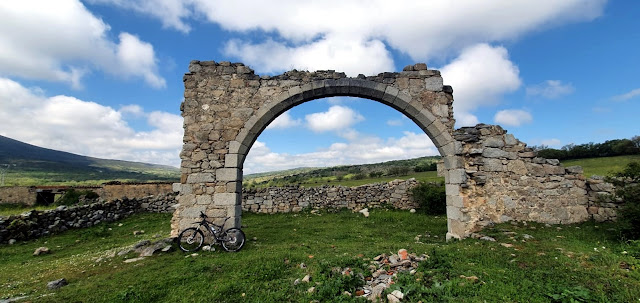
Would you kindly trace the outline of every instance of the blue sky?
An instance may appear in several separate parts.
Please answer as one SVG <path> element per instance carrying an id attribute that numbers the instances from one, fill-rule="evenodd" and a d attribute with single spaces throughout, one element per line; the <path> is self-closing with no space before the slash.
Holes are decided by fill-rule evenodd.
<path id="1" fill-rule="evenodd" d="M 635 1 L 577 0 L 555 1 L 550 0 L 524 1 L 498 0 L 474 1 L 271 1 L 143 0 L 63 0 L 55 1 L 1 1 L 0 7 L 0 135 L 41 146 L 97 157 L 148 162 L 179 166 L 179 153 L 182 143 L 182 120 L 179 109 L 183 93 L 182 77 L 191 59 L 242 62 L 252 67 L 259 74 L 278 74 L 293 68 L 306 70 L 335 69 L 352 76 L 402 70 L 405 65 L 422 62 L 442 72 L 445 84 L 453 86 L 457 127 L 479 123 L 500 124 L 526 144 L 557 147 L 640 135 L 636 116 L 640 109 L 640 4 Z M 350 98 L 331 98 L 309 102 L 289 110 L 262 133 L 245 162 L 245 173 L 309 166 L 368 163 L 438 154 L 432 143 L 412 122 L 395 110 L 369 100 Z"/>

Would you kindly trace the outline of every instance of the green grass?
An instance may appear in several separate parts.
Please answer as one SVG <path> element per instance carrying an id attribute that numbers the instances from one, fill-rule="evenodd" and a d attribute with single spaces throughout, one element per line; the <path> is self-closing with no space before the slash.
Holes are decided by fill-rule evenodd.
<path id="1" fill-rule="evenodd" d="M 366 178 L 358 180 L 352 179 L 351 180 L 349 174 L 344 178 L 346 179 L 338 180 L 334 177 L 315 178 L 301 184 L 301 186 L 308 187 L 313 187 L 325 185 L 338 185 L 350 187 L 383 182 L 389 182 L 398 179 L 405 180 L 413 177 L 419 181 L 438 182 L 443 182 L 445 178 L 437 176 L 437 172 L 433 171 L 428 171 L 426 172 L 413 173 L 403 176 L 387 176 L 376 178 Z"/>
<path id="2" fill-rule="evenodd" d="M 583 167 L 585 177 L 591 177 L 592 175 L 607 176 L 620 171 L 629 163 L 635 161 L 640 161 L 640 155 L 628 155 L 626 156 L 605 157 L 597 158 L 579 159 L 562 161 L 562 163 L 565 167 L 577 165 Z"/>
<path id="3" fill-rule="evenodd" d="M 416 274 L 401 276 L 393 287 L 401 289 L 406 295 L 404 302 L 550 302 L 553 296 L 566 300 L 587 297 L 590 302 L 637 302 L 640 297 L 640 262 L 631 256 L 635 248 L 614 239 L 613 225 L 588 223 L 558 227 L 547 227 L 539 224 L 499 225 L 483 232 L 499 240 L 492 242 L 470 239 L 445 243 L 446 219 L 403 211 L 375 209 L 369 218 L 348 211 L 317 215 L 309 213 L 268 215 L 243 214 L 244 231 L 250 239 L 244 249 L 238 253 L 214 252 L 201 252 L 195 257 L 177 251 L 152 257 L 133 263 L 122 263 L 127 256 L 103 257 L 144 239 L 168 236 L 170 214 L 139 214 L 121 221 L 27 242 L 0 246 L 0 299 L 21 296 L 32 302 L 309 302 L 313 300 L 324 302 L 355 302 L 359 300 L 341 295 L 344 290 L 352 290 L 357 281 L 328 274 L 330 267 L 350 267 L 355 271 L 370 275 L 367 268 L 370 259 L 381 253 L 392 253 L 403 247 L 416 254 L 426 253 L 432 257 L 423 263 Z M 70 284 L 56 291 L 46 290 L 46 282 L 65 277 Z M 52 254 L 32 257 L 33 251 L 40 246 L 50 247 Z M 312 284 L 293 284 L 307 274 L 312 275 Z M 466 281 L 461 275 L 479 277 L 477 284 Z M 143 235 L 133 236 L 133 230 L 146 230 Z M 316 292 L 309 294 L 307 288 L 316 286 Z M 305 263 L 307 268 L 301 269 L 299 263 Z M 525 240 L 525 233 L 534 238 Z M 513 244 L 510 249 L 501 243 Z M 420 243 L 415 240 L 420 235 Z"/>
<path id="4" fill-rule="evenodd" d="M 13 215 L 17 215 L 21 214 L 30 210 L 35 210 L 42 211 L 56 208 L 57 206 L 53 205 L 45 206 L 30 206 L 23 204 L 4 203 L 0 205 L 0 216 L 5 216 L 5 217 Z"/>

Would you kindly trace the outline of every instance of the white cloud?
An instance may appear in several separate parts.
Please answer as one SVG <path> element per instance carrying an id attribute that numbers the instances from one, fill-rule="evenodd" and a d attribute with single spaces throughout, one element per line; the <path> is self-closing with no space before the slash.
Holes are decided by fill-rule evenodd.
<path id="1" fill-rule="evenodd" d="M 464 126 L 477 124 L 478 120 L 471 112 L 481 106 L 486 106 L 498 104 L 503 94 L 517 90 L 521 84 L 518 67 L 511 62 L 508 57 L 508 51 L 503 47 L 495 47 L 485 44 L 478 44 L 463 50 L 460 56 L 441 69 L 441 73 L 447 84 L 452 85 L 454 92 L 454 113 L 459 125 Z"/>
<path id="2" fill-rule="evenodd" d="M 260 44 L 252 44 L 236 40 L 231 40 L 226 44 L 225 53 L 230 56 L 238 58 L 245 62 L 250 62 L 255 69 L 267 73 L 275 73 L 287 69 L 317 70 L 338 69 L 350 76 L 356 76 L 360 73 L 367 74 L 373 74 L 394 69 L 393 60 L 390 53 L 386 49 L 384 43 L 375 39 L 364 41 L 360 41 L 356 38 L 338 35 L 329 35 L 319 40 L 302 46 L 294 47 L 287 46 L 286 44 L 269 40 Z"/>
<path id="3" fill-rule="evenodd" d="M 39 89 L 27 89 L 17 82 L 4 78 L 0 79 L 0 135 L 43 147 L 101 158 L 129 160 L 178 166 L 183 134 L 182 120 L 180 116 L 164 112 L 156 112 L 146 113 L 137 105 L 124 106 L 118 111 L 110 107 L 64 95 L 49 97 L 43 95 Z M 151 131 L 136 131 L 129 126 L 123 115 L 127 113 L 142 114 L 147 118 L 147 123 L 150 127 Z"/>
<path id="4" fill-rule="evenodd" d="M 193 14 L 192 13 L 188 1 L 164 0 L 92 0 L 88 0 L 89 3 L 100 4 L 111 4 L 125 9 L 129 9 L 141 13 L 145 13 L 150 15 L 155 18 L 160 19 L 164 28 L 173 28 L 187 34 L 192 28 L 182 20 L 189 17 Z"/>
<path id="5" fill-rule="evenodd" d="M 330 107 L 327 112 L 315 113 L 307 115 L 305 117 L 308 127 L 314 132 L 337 131 L 348 129 L 348 128 L 356 123 L 364 120 L 364 117 L 350 108 L 345 106 L 335 105 Z"/>
<path id="6" fill-rule="evenodd" d="M 468 126 L 474 126 L 478 124 L 479 123 L 479 119 L 474 115 L 467 112 L 463 112 L 461 111 L 459 112 L 454 112 L 456 121 L 455 126 L 459 127 Z"/>
<path id="7" fill-rule="evenodd" d="M 527 95 L 534 96 L 541 96 L 548 99 L 555 99 L 565 95 L 568 95 L 574 92 L 575 88 L 570 83 L 566 84 L 559 80 L 547 80 L 545 82 L 527 87 L 526 91 Z"/>
<path id="8" fill-rule="evenodd" d="M 279 116 L 273 121 L 268 125 L 266 129 L 284 129 L 293 127 L 298 126 L 302 124 L 302 121 L 299 119 L 293 119 L 289 113 L 290 112 L 285 112 Z"/>
<path id="9" fill-rule="evenodd" d="M 619 95 L 612 97 L 612 100 L 617 101 L 624 101 L 640 96 L 640 88 L 636 89 L 634 89 L 624 94 Z"/>
<path id="10" fill-rule="evenodd" d="M 534 120 L 532 116 L 529 112 L 522 110 L 515 110 L 502 110 L 496 113 L 494 117 L 494 122 L 501 125 L 512 126 L 516 127 L 521 125 L 530 123 Z"/>
<path id="11" fill-rule="evenodd" d="M 344 142 L 333 143 L 329 147 L 320 149 L 314 152 L 293 155 L 285 153 L 274 153 L 264 142 L 256 141 L 250 151 L 244 164 L 244 174 L 281 170 L 300 167 L 318 167 L 355 164 L 375 163 L 400 159 L 409 159 L 423 156 L 438 155 L 438 151 L 425 133 L 404 132 L 401 138 L 389 138 L 385 140 L 377 137 L 360 135 Z"/>
<path id="12" fill-rule="evenodd" d="M 544 145 L 557 148 L 560 147 L 562 142 L 558 139 L 554 138 L 550 139 L 546 139 L 541 141 L 541 144 Z"/>
<path id="13" fill-rule="evenodd" d="M 124 32 L 119 34 L 119 42 L 109 39 L 110 26 L 86 9 L 82 3 L 77 0 L 69 0 L 51 1 L 44 0 L 40 1 L 0 1 L 0 72 L 0 76 L 16 76 L 21 78 L 62 82 L 70 83 L 75 89 L 81 87 L 81 77 L 95 68 L 116 76 L 133 77 L 140 77 L 153 87 L 165 87 L 165 80 L 158 75 L 155 54 L 152 46 L 133 35 Z"/>
<path id="14" fill-rule="evenodd" d="M 528 33 L 560 24 L 592 20 L 602 14 L 606 0 L 572 0 L 560 1 L 550 0 L 524 1 L 498 0 L 476 1 L 419 1 L 403 0 L 393 1 L 379 0 L 363 2 L 334 0 L 318 1 L 283 0 L 278 2 L 262 1 L 180 0 L 168 5 L 169 0 L 93 0 L 148 14 L 160 20 L 165 27 L 171 27 L 184 32 L 188 31 L 190 20 L 206 20 L 230 31 L 257 33 L 262 42 L 232 40 L 227 46 L 227 52 L 252 65 L 258 72 L 272 72 L 285 70 L 292 67 L 303 69 L 331 68 L 351 73 L 389 70 L 389 48 L 409 55 L 415 62 L 447 57 L 477 43 L 510 41 Z"/>

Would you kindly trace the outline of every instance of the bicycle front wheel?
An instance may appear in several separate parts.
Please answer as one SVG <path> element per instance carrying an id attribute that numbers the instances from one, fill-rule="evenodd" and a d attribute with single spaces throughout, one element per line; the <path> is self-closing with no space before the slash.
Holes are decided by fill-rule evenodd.
<path id="1" fill-rule="evenodd" d="M 236 252 L 240 250 L 244 246 L 245 242 L 245 235 L 243 231 L 237 228 L 231 228 L 225 232 L 222 238 L 222 245 L 226 252 Z"/>
<path id="2" fill-rule="evenodd" d="M 204 241 L 204 235 L 200 229 L 194 227 L 190 227 L 181 232 L 178 238 L 178 243 L 181 250 L 185 252 L 190 252 L 197 251 L 202 245 Z"/>

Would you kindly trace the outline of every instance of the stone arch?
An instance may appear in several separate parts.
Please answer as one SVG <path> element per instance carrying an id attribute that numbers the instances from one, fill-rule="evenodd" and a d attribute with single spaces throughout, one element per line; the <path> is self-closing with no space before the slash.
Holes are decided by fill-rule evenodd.
<path id="1" fill-rule="evenodd" d="M 311 72 L 293 70 L 277 76 L 258 76 L 248 67 L 240 63 L 204 61 L 192 61 L 184 77 L 185 93 L 181 109 L 184 120 L 184 143 L 181 155 L 181 182 L 174 185 L 179 203 L 172 220 L 172 235 L 192 224 L 201 211 L 214 218 L 233 217 L 226 224 L 240 226 L 242 195 L 242 167 L 249 149 L 260 134 L 272 120 L 285 111 L 304 102 L 324 97 L 339 96 L 363 97 L 391 106 L 413 120 L 431 139 L 443 157 L 443 171 L 446 184 L 448 229 L 447 238 L 463 238 L 493 223 L 514 220 L 526 220 L 547 223 L 573 223 L 588 219 L 591 200 L 581 168 L 563 168 L 557 160 L 549 160 L 536 157 L 535 152 L 500 127 L 482 124 L 454 130 L 452 87 L 444 85 L 439 72 L 421 63 L 405 67 L 403 71 L 351 78 L 342 73 L 331 70 Z"/>
<path id="2" fill-rule="evenodd" d="M 172 222 L 172 234 L 177 235 L 178 231 L 186 227 L 202 211 L 213 217 L 232 217 L 228 224 L 240 226 L 242 191 L 242 167 L 248 151 L 259 135 L 277 116 L 296 105 L 319 98 L 338 96 L 360 97 L 380 102 L 397 110 L 415 122 L 431 139 L 443 157 L 447 187 L 448 237 L 464 237 L 467 229 L 461 211 L 459 186 L 464 177 L 459 174 L 462 164 L 457 153 L 462 147 L 453 137 L 452 87 L 444 86 L 439 71 L 428 70 L 426 64 L 416 64 L 399 73 L 382 73 L 376 76 L 349 78 L 343 73 L 332 71 L 301 72 L 293 70 L 278 76 L 258 76 L 249 68 L 240 63 L 192 61 L 185 77 L 185 100 L 181 107 L 185 121 L 185 143 L 182 153 L 182 174 L 181 183 L 177 185 L 179 206 L 174 214 Z"/>

